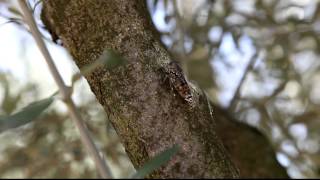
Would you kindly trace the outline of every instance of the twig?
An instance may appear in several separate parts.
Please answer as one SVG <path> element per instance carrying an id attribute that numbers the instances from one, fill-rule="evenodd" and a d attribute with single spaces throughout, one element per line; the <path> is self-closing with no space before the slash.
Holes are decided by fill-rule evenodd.
<path id="1" fill-rule="evenodd" d="M 242 77 L 234 94 L 233 98 L 232 98 L 230 103 L 229 108 L 231 111 L 234 110 L 236 101 L 236 99 L 237 101 L 240 95 L 240 91 L 245 79 L 246 79 L 247 76 L 250 71 L 252 70 L 255 63 L 257 59 L 259 52 L 258 54 L 258 49 L 257 51 L 251 58 L 247 67 L 246 68 Z"/>
<path id="2" fill-rule="evenodd" d="M 57 69 L 47 49 L 40 33 L 36 25 L 35 21 L 29 8 L 24 0 L 20 0 L 18 1 L 24 15 L 24 18 L 29 27 L 32 34 L 35 40 L 47 63 L 49 69 L 55 81 L 58 86 L 63 99 L 68 108 L 71 118 L 74 122 L 80 133 L 81 140 L 88 152 L 93 158 L 99 173 L 102 178 L 112 178 L 111 173 L 105 162 L 99 154 L 98 150 L 94 144 L 92 139 L 90 137 L 89 132 L 85 126 L 83 122 L 84 122 L 82 118 L 71 97 L 72 93 L 71 88 L 67 87 L 64 82 Z"/>

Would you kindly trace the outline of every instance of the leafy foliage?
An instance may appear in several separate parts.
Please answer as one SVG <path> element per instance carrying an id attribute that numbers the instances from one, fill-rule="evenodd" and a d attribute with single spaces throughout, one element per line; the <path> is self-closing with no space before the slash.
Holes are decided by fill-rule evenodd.
<path id="1" fill-rule="evenodd" d="M 320 151 L 320 136 L 319 131 L 315 131 L 311 126 L 320 127 L 317 122 L 320 117 L 318 109 L 320 101 L 318 80 L 320 71 L 319 54 L 320 41 L 318 25 L 320 21 L 320 1 L 287 1 L 253 0 L 234 1 L 230 0 L 205 0 L 192 3 L 181 0 L 173 1 L 161 0 L 151 3 L 151 11 L 157 15 L 157 8 L 166 13 L 164 17 L 166 24 L 161 27 L 163 34 L 162 38 L 169 49 L 175 54 L 175 58 L 183 63 L 189 79 L 195 82 L 207 92 L 211 100 L 225 107 L 238 119 L 256 127 L 266 134 L 274 145 L 284 166 L 288 168 L 289 174 L 293 177 L 319 177 L 320 157 L 318 156 Z M 212 72 L 205 68 L 200 69 L 194 67 L 210 67 Z"/>

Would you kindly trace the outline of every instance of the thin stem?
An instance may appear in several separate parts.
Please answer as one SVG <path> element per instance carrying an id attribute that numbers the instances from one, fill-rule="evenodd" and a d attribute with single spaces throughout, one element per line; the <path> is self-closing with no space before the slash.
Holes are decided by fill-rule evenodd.
<path id="1" fill-rule="evenodd" d="M 106 178 L 111 178 L 111 171 L 109 167 L 106 164 L 103 158 L 99 154 L 98 150 L 90 137 L 89 133 L 87 129 L 84 125 L 83 120 L 79 112 L 71 98 L 65 101 L 69 111 L 71 118 L 74 119 L 74 122 L 77 127 L 81 133 L 81 139 L 87 150 L 92 157 L 95 163 L 101 177 Z"/>
<path id="2" fill-rule="evenodd" d="M 230 110 L 233 111 L 235 107 L 236 99 L 237 101 L 240 96 L 240 91 L 243 84 L 249 72 L 252 70 L 255 63 L 257 59 L 259 53 L 257 51 L 251 58 L 248 65 L 245 70 L 243 76 L 242 76 L 240 81 L 234 94 L 233 98 L 231 100 L 229 107 Z"/>
<path id="3" fill-rule="evenodd" d="M 72 93 L 69 87 L 66 86 L 55 65 L 53 61 L 37 27 L 35 21 L 29 8 L 24 0 L 20 0 L 18 1 L 24 15 L 24 18 L 29 27 L 32 34 L 37 44 L 47 63 L 49 69 L 55 81 L 59 88 L 59 90 L 63 98 L 63 100 L 67 106 L 71 117 L 79 131 L 81 140 L 89 154 L 91 155 L 96 165 L 97 169 L 99 173 L 102 178 L 112 178 L 111 173 L 105 162 L 101 157 L 98 150 L 93 141 L 90 137 L 89 132 L 85 126 L 82 118 L 71 97 Z"/>
<path id="4" fill-rule="evenodd" d="M 186 63 L 188 60 L 187 53 L 185 47 L 186 37 L 185 39 L 186 33 L 185 28 L 182 23 L 181 25 L 182 19 L 178 11 L 178 6 L 177 1 L 172 1 L 174 9 L 173 14 L 176 20 L 176 27 L 174 31 L 178 31 L 179 35 L 179 38 L 177 42 L 178 49 L 178 53 L 177 55 L 182 66 L 186 75 L 188 75 L 187 63 Z"/>

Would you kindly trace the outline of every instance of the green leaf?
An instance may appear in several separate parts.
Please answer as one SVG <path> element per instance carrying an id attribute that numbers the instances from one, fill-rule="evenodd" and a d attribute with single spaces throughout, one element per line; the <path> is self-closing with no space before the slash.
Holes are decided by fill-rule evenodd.
<path id="1" fill-rule="evenodd" d="M 169 161 L 172 156 L 176 154 L 179 149 L 178 145 L 174 145 L 174 146 L 170 148 L 159 154 L 152 159 L 148 162 L 133 175 L 132 178 L 134 178 L 138 179 L 143 178 L 147 175 L 149 174 L 156 169 L 160 167 Z"/>
<path id="2" fill-rule="evenodd" d="M 105 65 L 105 68 L 110 70 L 119 66 L 122 65 L 126 64 L 127 61 L 118 54 L 115 52 L 111 50 L 105 50 L 102 54 L 96 61 L 91 64 L 85 66 L 80 70 L 81 74 L 78 73 L 73 76 L 72 79 L 72 84 L 74 84 L 79 78 L 80 80 L 81 75 L 86 75 L 92 72 L 98 67 L 102 65 Z"/>
<path id="3" fill-rule="evenodd" d="M 8 11 L 19 17 L 22 17 L 22 15 L 19 10 L 15 7 L 11 6 L 12 7 L 8 7 Z"/>
<path id="4" fill-rule="evenodd" d="M 81 69 L 81 73 L 84 75 L 89 73 L 95 70 L 95 68 L 96 68 L 101 65 L 105 65 L 107 69 L 112 69 L 118 66 L 123 65 L 126 63 L 125 59 L 120 56 L 120 55 L 115 52 L 111 50 L 105 50 L 95 62 Z"/>
<path id="5" fill-rule="evenodd" d="M 100 57 L 101 59 L 105 59 L 106 64 L 106 68 L 109 69 L 113 69 L 119 66 L 124 65 L 128 62 L 127 61 L 117 53 L 115 51 L 107 50 L 108 51 L 104 51 L 104 52 Z"/>
<path id="6" fill-rule="evenodd" d="M 54 93 L 51 97 L 38 101 L 32 103 L 22 109 L 21 111 L 16 113 L 12 115 L 6 116 L 0 116 L 0 133 L 9 129 L 15 128 L 26 124 L 34 120 L 45 110 L 46 110 L 53 101 L 54 99 L 54 97 L 53 96 L 57 93 Z"/>

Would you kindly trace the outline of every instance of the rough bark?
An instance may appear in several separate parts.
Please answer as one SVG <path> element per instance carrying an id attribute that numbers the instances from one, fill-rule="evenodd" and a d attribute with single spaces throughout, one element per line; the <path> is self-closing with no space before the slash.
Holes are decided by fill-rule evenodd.
<path id="1" fill-rule="evenodd" d="M 151 21 L 144 1 L 125 0 L 121 1 L 81 0 L 55 0 L 44 2 L 43 20 L 49 29 L 57 34 L 73 57 L 79 68 L 94 62 L 101 54 L 104 49 L 111 49 L 118 52 L 129 61 L 127 65 L 110 70 L 103 68 L 98 69 L 86 77 L 93 92 L 107 113 L 123 143 L 128 154 L 135 167 L 139 167 L 156 154 L 175 144 L 180 145 L 180 151 L 170 162 L 151 175 L 151 177 L 170 178 L 183 178 L 238 177 L 238 172 L 217 136 L 214 130 L 214 124 L 206 98 L 196 91 L 192 91 L 197 101 L 196 107 L 192 108 L 172 89 L 168 83 L 163 83 L 163 72 L 159 70 L 166 62 L 170 61 L 170 56 L 161 44 Z"/>

